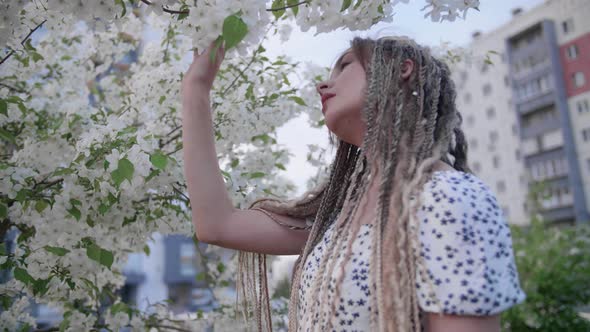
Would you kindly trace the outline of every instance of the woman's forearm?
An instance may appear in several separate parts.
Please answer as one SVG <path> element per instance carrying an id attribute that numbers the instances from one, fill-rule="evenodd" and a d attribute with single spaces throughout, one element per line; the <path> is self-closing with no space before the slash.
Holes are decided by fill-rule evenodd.
<path id="1" fill-rule="evenodd" d="M 210 109 L 210 100 L 208 91 L 198 93 L 193 91 L 192 95 L 183 98 L 182 107 L 182 117 L 183 129 L 182 134 L 184 162 L 184 170 L 190 198 L 192 214 L 192 221 L 198 238 L 206 242 L 214 240 L 210 237 L 216 233 L 215 229 L 233 212 L 234 207 L 228 194 L 220 171 L 215 147 L 214 134 Z"/>

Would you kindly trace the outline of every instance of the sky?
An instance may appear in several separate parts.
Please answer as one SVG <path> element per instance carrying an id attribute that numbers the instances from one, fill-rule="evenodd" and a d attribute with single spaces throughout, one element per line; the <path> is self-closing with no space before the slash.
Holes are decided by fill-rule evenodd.
<path id="1" fill-rule="evenodd" d="M 485 33 L 493 30 L 510 21 L 512 8 L 521 8 L 526 11 L 544 2 L 546 0 L 480 0 L 480 11 L 469 10 L 465 20 L 459 19 L 454 22 L 432 22 L 429 18 L 425 19 L 422 9 L 426 2 L 422 0 L 412 0 L 407 4 L 401 3 L 396 6 L 393 21 L 389 23 L 378 24 L 367 31 L 357 31 L 341 30 L 315 35 L 313 28 L 306 32 L 301 32 L 295 27 L 289 40 L 282 44 L 278 36 L 269 37 L 269 41 L 265 46 L 268 54 L 275 56 L 285 54 L 290 56 L 293 61 L 310 61 L 322 66 L 331 66 L 342 52 L 349 47 L 350 40 L 356 36 L 377 38 L 386 35 L 403 35 L 412 38 L 420 44 L 434 47 L 446 42 L 456 46 L 468 47 L 473 32 L 478 31 Z M 307 179 L 315 175 L 315 168 L 311 167 L 306 160 L 308 149 L 307 144 L 317 144 L 324 147 L 329 147 L 328 140 L 327 128 L 319 129 L 310 128 L 304 116 L 290 121 L 278 130 L 278 143 L 286 146 L 293 154 L 283 174 L 297 185 L 298 189 L 295 195 L 300 196 L 304 191 Z M 330 161 L 335 151 L 329 151 L 326 162 Z M 319 96 L 317 106 L 321 107 Z"/>

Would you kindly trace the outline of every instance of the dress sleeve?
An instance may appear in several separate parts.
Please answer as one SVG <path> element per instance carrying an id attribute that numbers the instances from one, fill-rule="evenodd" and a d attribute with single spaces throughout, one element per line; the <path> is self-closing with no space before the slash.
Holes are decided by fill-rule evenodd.
<path id="1" fill-rule="evenodd" d="M 422 310 L 428 312 L 461 315 L 493 315 L 524 301 L 526 297 L 520 286 L 513 253 L 511 233 L 494 194 L 486 184 L 472 174 L 457 172 L 441 173 L 431 181 L 427 182 L 421 195 L 421 203 L 416 215 L 419 222 L 419 230 L 420 254 L 423 264 L 418 264 L 416 276 L 416 288 L 419 305 Z M 424 274 L 430 276 L 432 283 L 427 282 Z"/>

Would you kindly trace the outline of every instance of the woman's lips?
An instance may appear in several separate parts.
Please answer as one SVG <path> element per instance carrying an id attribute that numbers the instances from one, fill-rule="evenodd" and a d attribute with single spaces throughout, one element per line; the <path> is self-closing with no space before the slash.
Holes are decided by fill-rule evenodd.
<path id="1" fill-rule="evenodd" d="M 332 97 L 336 96 L 334 95 L 336 94 L 327 94 L 322 96 L 322 113 L 326 112 L 325 111 L 325 102 Z"/>

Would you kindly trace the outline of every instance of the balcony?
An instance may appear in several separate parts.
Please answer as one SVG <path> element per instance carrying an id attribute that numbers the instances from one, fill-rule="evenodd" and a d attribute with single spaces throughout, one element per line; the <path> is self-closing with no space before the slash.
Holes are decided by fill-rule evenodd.
<path id="1" fill-rule="evenodd" d="M 575 220 L 575 215 L 573 206 L 564 206 L 548 209 L 541 211 L 541 215 L 543 219 L 549 222 L 559 222 Z"/>
<path id="2" fill-rule="evenodd" d="M 138 284 L 144 281 L 146 277 L 143 268 L 143 258 L 142 254 L 138 253 L 132 253 L 128 255 L 128 259 L 126 264 L 123 268 L 123 274 L 125 275 L 127 284 Z"/>

